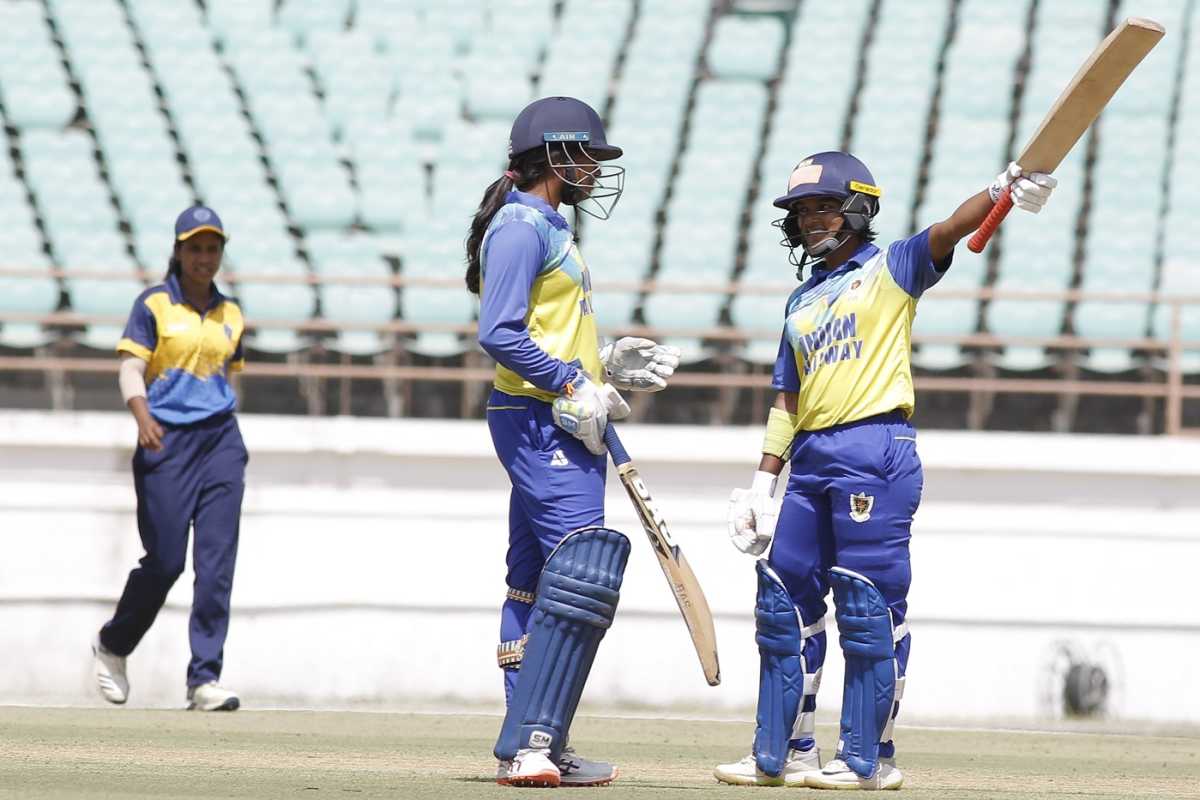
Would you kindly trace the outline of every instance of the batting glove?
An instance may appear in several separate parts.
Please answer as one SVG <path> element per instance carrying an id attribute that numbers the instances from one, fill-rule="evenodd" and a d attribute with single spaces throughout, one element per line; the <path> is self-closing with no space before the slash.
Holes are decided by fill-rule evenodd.
<path id="1" fill-rule="evenodd" d="M 678 347 L 660 345 L 648 339 L 636 337 L 624 337 L 614 342 L 606 343 L 599 352 L 608 381 L 623 390 L 657 392 L 667 387 L 667 381 L 679 365 L 681 351 Z"/>
<path id="2" fill-rule="evenodd" d="M 604 434 L 609 420 L 619 420 L 629 415 L 631 409 L 614 386 L 607 384 L 599 385 L 593 382 L 585 372 L 579 371 L 571 381 L 564 386 L 563 394 L 554 400 L 552 407 L 553 422 L 559 427 L 582 441 L 589 451 L 597 455 L 605 454 Z"/>
<path id="3" fill-rule="evenodd" d="M 1041 211 L 1053 190 L 1057 185 L 1057 180 L 1049 174 L 1036 172 L 1025 174 L 1015 161 L 988 186 L 987 190 L 993 202 L 997 202 L 1005 189 L 1009 188 L 1014 205 L 1023 210 L 1035 214 Z"/>
<path id="4" fill-rule="evenodd" d="M 729 535 L 735 547 L 742 552 L 756 556 L 766 551 L 772 541 L 779 509 L 773 498 L 779 476 L 760 470 L 756 472 L 750 489 L 733 489 L 729 500 L 727 521 Z"/>

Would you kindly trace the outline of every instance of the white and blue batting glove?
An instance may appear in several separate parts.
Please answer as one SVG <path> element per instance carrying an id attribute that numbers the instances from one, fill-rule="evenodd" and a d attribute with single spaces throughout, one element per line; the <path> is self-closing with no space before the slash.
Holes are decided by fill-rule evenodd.
<path id="1" fill-rule="evenodd" d="M 607 384 L 598 385 L 591 380 L 585 371 L 580 370 L 563 388 L 563 394 L 554 400 L 552 407 L 553 422 L 559 427 L 582 441 L 589 451 L 597 455 L 605 454 L 604 434 L 609 420 L 620 420 L 630 414 L 630 408 L 614 386 Z"/>
<path id="2" fill-rule="evenodd" d="M 1057 180 L 1049 174 L 1037 172 L 1025 174 L 1022 169 L 1015 161 L 988 186 L 988 191 L 993 203 L 997 202 L 1004 189 L 1010 187 L 1010 193 L 1014 205 L 1023 210 L 1035 214 L 1040 212 L 1048 200 L 1052 191 L 1057 185 Z"/>
<path id="3" fill-rule="evenodd" d="M 660 345 L 651 340 L 638 337 L 624 337 L 614 342 L 606 343 L 600 350 L 600 359 L 604 366 L 607 380 L 622 390 L 657 392 L 667 387 L 667 381 L 679 365 L 681 352 L 677 347 Z"/>
<path id="4" fill-rule="evenodd" d="M 727 522 L 729 535 L 735 547 L 741 552 L 756 556 L 766 551 L 772 540 L 778 516 L 778 507 L 773 498 L 779 476 L 758 469 L 755 475 L 750 489 L 733 489 L 729 501 Z"/>

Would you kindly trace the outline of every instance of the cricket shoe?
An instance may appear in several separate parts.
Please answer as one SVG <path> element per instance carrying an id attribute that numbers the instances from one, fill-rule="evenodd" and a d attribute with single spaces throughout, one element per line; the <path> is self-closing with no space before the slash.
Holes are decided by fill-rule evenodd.
<path id="1" fill-rule="evenodd" d="M 800 787 L 806 785 L 806 776 L 820 772 L 820 762 L 819 749 L 815 746 L 806 751 L 790 749 L 787 763 L 779 776 L 770 776 L 758 768 L 755 756 L 751 754 L 734 763 L 718 765 L 713 772 L 715 778 L 721 782 L 734 785 L 777 786 L 787 786 Z"/>
<path id="2" fill-rule="evenodd" d="M 841 759 L 834 759 L 818 772 L 808 776 L 805 785 L 811 788 L 826 789 L 891 790 L 899 790 L 903 782 L 903 774 L 895 765 L 894 758 L 880 758 L 874 774 L 869 778 L 863 778 L 856 773 Z"/>
<path id="3" fill-rule="evenodd" d="M 104 647 L 97 636 L 92 644 L 94 674 L 98 690 L 103 698 L 112 704 L 123 704 L 128 700 L 129 685 L 126 673 L 126 657 L 116 655 Z"/>
<path id="4" fill-rule="evenodd" d="M 528 748 L 519 750 L 513 760 L 500 760 L 497 774 L 497 784 L 526 787 L 556 788 L 562 783 L 559 769 L 551 759 L 549 748 Z"/>
<path id="5" fill-rule="evenodd" d="M 240 702 L 236 693 L 222 687 L 215 681 L 210 682 L 189 688 L 187 694 L 188 705 L 186 710 L 213 711 L 233 711 L 239 708 Z"/>
<path id="6" fill-rule="evenodd" d="M 599 786 L 609 784 L 618 777 L 619 772 L 616 766 L 607 762 L 593 761 L 580 756 L 570 747 L 566 747 L 557 761 L 560 775 L 560 786 L 567 787 Z"/>

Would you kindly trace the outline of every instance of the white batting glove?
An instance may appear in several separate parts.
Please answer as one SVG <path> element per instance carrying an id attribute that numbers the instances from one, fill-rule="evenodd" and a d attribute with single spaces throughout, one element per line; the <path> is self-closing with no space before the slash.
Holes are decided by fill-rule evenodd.
<path id="1" fill-rule="evenodd" d="M 630 414 L 630 408 L 614 386 L 607 384 L 599 385 L 593 382 L 582 369 L 564 388 L 564 393 L 553 401 L 552 414 L 555 424 L 582 441 L 590 452 L 599 456 L 606 452 L 604 434 L 609 420 L 620 420 Z"/>
<path id="2" fill-rule="evenodd" d="M 1057 185 L 1057 180 L 1049 174 L 1036 172 L 1024 174 L 1020 166 L 1013 162 L 987 188 L 993 203 L 997 202 L 1005 188 L 1011 187 L 1011 195 L 1014 205 L 1023 210 L 1035 214 L 1041 211 L 1053 190 Z"/>
<path id="3" fill-rule="evenodd" d="M 772 541 L 778 514 L 778 507 L 773 498 L 778 476 L 760 470 L 756 472 L 750 489 L 734 489 L 731 494 L 728 507 L 728 533 L 735 547 L 742 552 L 756 556 L 764 553 Z"/>
<path id="4" fill-rule="evenodd" d="M 681 351 L 678 347 L 659 345 L 648 339 L 636 337 L 624 337 L 614 342 L 606 343 L 600 350 L 600 358 L 604 366 L 608 381 L 622 389 L 629 390 L 655 392 L 666 388 L 667 382 L 679 364 Z"/>

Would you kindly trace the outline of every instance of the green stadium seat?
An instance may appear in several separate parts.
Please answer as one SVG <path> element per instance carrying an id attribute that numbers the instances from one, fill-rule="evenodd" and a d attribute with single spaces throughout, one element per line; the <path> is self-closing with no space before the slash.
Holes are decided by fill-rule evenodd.
<path id="1" fill-rule="evenodd" d="M 729 79 L 768 80 L 774 76 L 778 68 L 784 39 L 784 30 L 778 19 L 773 17 L 752 18 L 728 15 L 718 19 L 706 56 L 709 70 L 715 77 Z"/>
<path id="2" fill-rule="evenodd" d="M 57 309 L 59 302 L 59 285 L 53 278 L 32 278 L 5 276 L 0 275 L 0 312 L 13 312 L 39 314 L 51 313 Z"/>
<path id="3" fill-rule="evenodd" d="M 70 309 L 78 314 L 115 317 L 123 320 L 127 318 L 136 298 L 146 288 L 141 282 L 131 279 L 124 280 L 86 279 L 64 278 L 64 285 L 70 297 Z"/>
<path id="4" fill-rule="evenodd" d="M 633 322 L 633 314 L 638 304 L 640 293 L 623 291 L 617 292 L 600 291 L 594 289 L 592 295 L 592 302 L 597 324 L 601 331 L 620 332 L 628 328 Z"/>
<path id="5" fill-rule="evenodd" d="M 86 325 L 82 331 L 73 335 L 74 341 L 82 346 L 101 351 L 115 354 L 117 345 L 124 334 L 124 327 L 120 325 Z"/>

